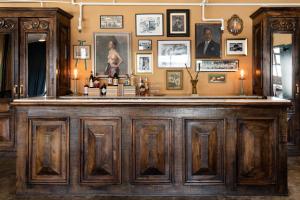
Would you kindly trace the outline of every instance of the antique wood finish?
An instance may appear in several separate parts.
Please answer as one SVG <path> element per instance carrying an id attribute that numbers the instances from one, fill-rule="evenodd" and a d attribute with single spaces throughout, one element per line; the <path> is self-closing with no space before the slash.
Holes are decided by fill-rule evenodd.
<path id="1" fill-rule="evenodd" d="M 261 8 L 251 15 L 253 22 L 253 95 L 273 96 L 272 75 L 272 51 L 273 33 L 288 33 L 292 34 L 292 51 L 293 77 L 291 77 L 293 81 L 293 99 L 292 97 L 293 105 L 289 111 L 289 154 L 291 155 L 295 154 L 300 155 L 300 102 L 300 95 L 297 93 L 296 84 L 300 85 L 300 67 L 299 63 L 300 43 L 300 8 L 290 7 L 278 8 Z"/>
<path id="2" fill-rule="evenodd" d="M 17 193 L 21 195 L 30 194 L 86 195 L 93 194 L 115 196 L 181 196 L 222 195 L 226 194 L 237 195 L 287 195 L 287 114 L 286 107 L 290 105 L 287 101 L 275 100 L 242 101 L 234 100 L 192 100 L 188 102 L 182 99 L 172 103 L 172 99 L 162 101 L 158 104 L 156 99 L 138 100 L 134 101 L 126 100 L 114 103 L 112 98 L 110 103 L 102 99 L 73 101 L 68 99 L 31 100 L 22 99 L 16 100 L 13 104 L 16 115 L 17 149 Z M 56 151 L 48 151 L 49 147 Z"/>
<path id="3" fill-rule="evenodd" d="M 92 117 L 90 118 L 85 118 L 81 119 L 81 139 L 80 143 L 81 147 L 81 183 L 100 184 L 121 184 L 121 118 L 96 118 Z"/>
<path id="4" fill-rule="evenodd" d="M 224 120 L 184 120 L 185 132 L 185 148 L 186 182 L 187 183 L 199 184 L 204 183 L 224 183 Z"/>
<path id="5" fill-rule="evenodd" d="M 64 118 L 61 119 L 57 118 L 29 118 L 29 156 L 29 184 L 66 184 L 68 180 L 69 158 L 69 130 L 68 119 Z"/>

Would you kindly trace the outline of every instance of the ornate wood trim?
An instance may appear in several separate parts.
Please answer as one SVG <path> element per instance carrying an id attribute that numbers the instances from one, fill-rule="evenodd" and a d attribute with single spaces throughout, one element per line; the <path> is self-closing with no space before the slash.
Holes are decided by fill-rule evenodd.
<path id="1" fill-rule="evenodd" d="M 13 19 L 0 18 L 0 32 L 7 31 L 11 31 L 15 29 L 16 25 L 16 21 L 12 20 Z"/>
<path id="2" fill-rule="evenodd" d="M 296 20 L 291 18 L 274 18 L 272 19 L 271 20 L 271 29 L 273 29 L 273 31 L 295 31 L 296 29 Z"/>
<path id="3" fill-rule="evenodd" d="M 33 19 L 25 21 L 24 21 L 22 25 L 23 25 L 23 29 L 26 30 L 41 30 L 46 31 L 44 30 L 49 30 L 49 21 L 37 19 Z"/>

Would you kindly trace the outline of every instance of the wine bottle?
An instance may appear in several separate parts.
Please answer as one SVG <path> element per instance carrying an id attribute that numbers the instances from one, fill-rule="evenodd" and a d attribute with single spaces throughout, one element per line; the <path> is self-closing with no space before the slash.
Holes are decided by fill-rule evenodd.
<path id="1" fill-rule="evenodd" d="M 113 84 L 114 86 L 118 86 L 119 80 L 119 78 L 117 73 L 115 73 L 114 76 L 113 80 Z"/>
<path id="2" fill-rule="evenodd" d="M 93 72 L 92 70 L 89 78 L 89 87 L 92 88 L 94 87 L 94 79 Z"/>
<path id="3" fill-rule="evenodd" d="M 105 83 L 101 86 L 100 90 L 101 92 L 101 96 L 105 96 L 107 91 L 107 88 Z"/>
<path id="4" fill-rule="evenodd" d="M 83 95 L 86 96 L 88 96 L 88 90 L 89 86 L 88 83 L 88 79 L 86 79 L 86 82 L 85 82 Z"/>

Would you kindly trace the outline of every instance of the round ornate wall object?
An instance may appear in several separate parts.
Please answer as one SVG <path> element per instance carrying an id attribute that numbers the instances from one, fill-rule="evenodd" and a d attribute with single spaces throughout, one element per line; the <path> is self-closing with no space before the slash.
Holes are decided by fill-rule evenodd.
<path id="1" fill-rule="evenodd" d="M 243 26 L 243 21 L 238 15 L 234 15 L 228 20 L 227 27 L 227 28 L 229 32 L 230 33 L 236 36 L 237 35 L 239 35 L 243 30 L 244 24 Z"/>

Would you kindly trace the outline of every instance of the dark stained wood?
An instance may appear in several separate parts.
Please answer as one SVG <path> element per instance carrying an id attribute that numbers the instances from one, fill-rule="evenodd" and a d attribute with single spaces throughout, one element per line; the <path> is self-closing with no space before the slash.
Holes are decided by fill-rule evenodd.
<path id="1" fill-rule="evenodd" d="M 29 165 L 29 184 L 57 184 L 61 183 L 65 184 L 68 182 L 69 156 L 69 126 L 68 119 L 50 118 L 30 118 L 29 121 Z"/>
<path id="2" fill-rule="evenodd" d="M 185 151 L 186 179 L 186 183 L 224 183 L 224 120 L 185 120 Z"/>
<path id="3" fill-rule="evenodd" d="M 288 128 L 289 136 L 289 154 L 291 155 L 295 154 L 300 156 L 300 127 L 299 123 L 300 119 L 300 101 L 299 94 L 297 94 L 296 85 L 300 85 L 300 62 L 299 58 L 300 48 L 300 8 L 292 7 L 264 7 L 259 9 L 251 15 L 253 22 L 253 76 L 253 94 L 265 96 L 273 96 L 272 75 L 272 44 L 273 40 L 272 37 L 273 33 L 288 33 L 292 34 L 292 53 L 293 75 L 291 78 L 293 82 L 293 95 L 292 99 L 293 105 L 289 110 L 289 124 Z"/>
<path id="4" fill-rule="evenodd" d="M 81 163 L 81 183 L 91 183 L 94 185 L 98 183 L 113 184 L 121 184 L 121 118 L 92 118 L 85 118 L 81 119 Z"/>
<path id="5" fill-rule="evenodd" d="M 132 138 L 133 136 L 133 149 L 132 153 L 133 157 L 133 183 L 156 184 L 171 183 L 172 179 L 172 123 L 172 119 L 157 119 L 147 118 L 143 119 L 141 118 L 139 119 L 134 119 L 132 123 L 133 129 Z"/>

